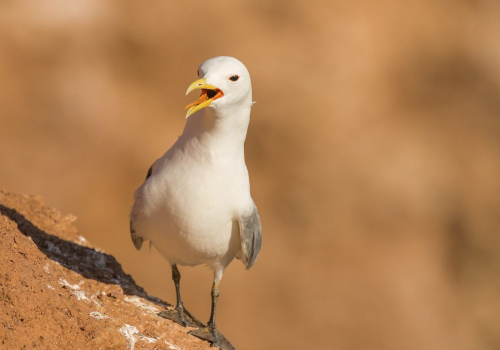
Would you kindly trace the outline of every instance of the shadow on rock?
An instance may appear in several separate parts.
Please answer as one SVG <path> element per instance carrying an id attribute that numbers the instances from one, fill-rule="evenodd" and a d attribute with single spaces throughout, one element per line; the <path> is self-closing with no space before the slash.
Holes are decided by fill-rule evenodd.
<path id="1" fill-rule="evenodd" d="M 19 231 L 26 236 L 30 237 L 37 246 L 39 250 L 45 254 L 48 258 L 57 262 L 61 265 L 80 274 L 87 279 L 93 279 L 103 283 L 120 285 L 125 294 L 140 296 L 162 307 L 170 305 L 157 298 L 147 295 L 143 288 L 137 285 L 131 276 L 126 274 L 120 265 L 113 256 L 78 244 L 70 241 L 64 240 L 54 235 L 45 232 L 37 227 L 24 216 L 16 210 L 0 204 L 0 213 L 17 223 Z"/>

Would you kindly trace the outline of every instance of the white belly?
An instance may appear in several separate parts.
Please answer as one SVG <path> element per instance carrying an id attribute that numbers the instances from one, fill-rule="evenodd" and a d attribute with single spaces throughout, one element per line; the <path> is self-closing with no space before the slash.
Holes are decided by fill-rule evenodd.
<path id="1" fill-rule="evenodd" d="M 209 164 L 189 164 L 189 171 L 176 171 L 176 167 L 182 167 L 183 164 L 170 163 L 162 168 L 137 190 L 135 208 L 137 221 L 135 227 L 144 239 L 150 239 L 160 253 L 172 264 L 192 266 L 202 264 L 213 266 L 217 264 L 228 265 L 241 248 L 237 216 L 241 207 L 248 200 L 247 196 L 248 176 L 244 167 L 244 176 L 235 173 L 233 168 L 224 171 Z"/>
<path id="2" fill-rule="evenodd" d="M 230 220 L 224 222 L 212 223 L 200 228 L 192 228 L 182 229 L 183 223 L 172 224 L 173 221 L 169 221 L 162 218 L 155 218 L 154 222 L 158 225 L 150 230 L 150 238 L 152 243 L 165 258 L 172 264 L 176 264 L 192 266 L 203 264 L 212 265 L 224 262 L 225 266 L 235 257 L 239 249 L 239 229 L 237 223 Z"/>

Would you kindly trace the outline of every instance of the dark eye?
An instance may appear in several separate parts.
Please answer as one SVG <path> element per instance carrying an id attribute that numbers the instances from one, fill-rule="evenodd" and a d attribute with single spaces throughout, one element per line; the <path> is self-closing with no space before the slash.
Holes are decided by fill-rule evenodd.
<path id="1" fill-rule="evenodd" d="M 231 81 L 236 81 L 240 78 L 239 77 L 238 75 L 234 75 L 229 78 Z"/>

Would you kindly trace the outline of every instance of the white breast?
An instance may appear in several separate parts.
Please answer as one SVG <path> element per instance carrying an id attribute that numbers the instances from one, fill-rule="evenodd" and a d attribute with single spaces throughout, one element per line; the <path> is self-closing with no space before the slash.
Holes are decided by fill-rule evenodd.
<path id="1" fill-rule="evenodd" d="M 248 175 L 244 161 L 202 154 L 187 155 L 175 149 L 166 153 L 155 165 L 154 173 L 136 192 L 136 202 L 133 209 L 138 213 L 136 228 L 145 239 L 150 239 L 161 254 L 172 264 L 189 265 L 224 263 L 228 264 L 240 250 L 239 227 L 237 220 L 238 213 L 250 202 Z"/>

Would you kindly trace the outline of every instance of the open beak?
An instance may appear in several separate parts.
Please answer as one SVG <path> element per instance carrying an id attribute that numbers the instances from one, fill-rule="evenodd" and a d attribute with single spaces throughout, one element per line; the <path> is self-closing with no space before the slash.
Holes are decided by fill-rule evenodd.
<path id="1" fill-rule="evenodd" d="M 186 118 L 187 118 L 192 114 L 208 106 L 215 100 L 222 97 L 224 95 L 222 91 L 218 88 L 212 85 L 206 83 L 206 78 L 201 79 L 197 80 L 190 85 L 186 91 L 186 95 L 192 91 L 198 89 L 203 90 L 200 96 L 197 101 L 192 102 L 185 107 L 187 111 Z"/>

